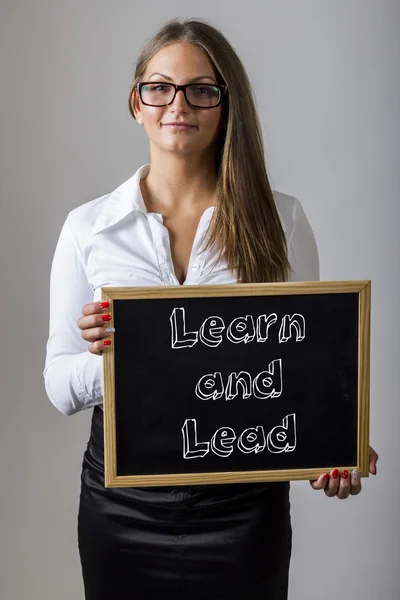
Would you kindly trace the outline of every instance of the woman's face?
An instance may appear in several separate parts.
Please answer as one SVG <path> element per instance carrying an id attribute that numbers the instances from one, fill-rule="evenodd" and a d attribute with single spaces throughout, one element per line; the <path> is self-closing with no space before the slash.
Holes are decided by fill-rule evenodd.
<path id="1" fill-rule="evenodd" d="M 143 119 L 143 125 L 151 143 L 164 151 L 184 154 L 201 153 L 211 147 L 217 140 L 222 127 L 221 118 L 222 105 L 212 108 L 193 108 L 188 104 L 182 90 L 177 93 L 172 104 L 167 106 L 155 107 L 145 105 L 140 101 L 136 89 L 133 93 L 133 102 L 136 118 Z M 187 43 L 177 43 L 165 47 L 152 57 L 148 65 L 142 81 L 149 82 L 153 81 L 171 83 L 182 85 L 188 83 L 218 83 L 214 69 L 205 51 L 197 46 Z M 175 129 L 166 124 L 173 122 L 185 122 L 194 126 L 188 129 Z"/>

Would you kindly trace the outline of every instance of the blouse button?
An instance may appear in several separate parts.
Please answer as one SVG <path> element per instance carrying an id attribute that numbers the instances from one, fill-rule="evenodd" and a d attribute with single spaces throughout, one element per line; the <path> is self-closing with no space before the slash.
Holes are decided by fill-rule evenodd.
<path id="1" fill-rule="evenodd" d="M 193 265 L 192 268 L 193 271 L 198 271 L 200 269 L 200 265 L 197 263 Z"/>

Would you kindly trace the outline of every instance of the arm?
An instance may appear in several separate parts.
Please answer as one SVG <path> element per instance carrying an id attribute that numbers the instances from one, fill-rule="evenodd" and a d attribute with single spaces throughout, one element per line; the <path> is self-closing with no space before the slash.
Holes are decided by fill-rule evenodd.
<path id="1" fill-rule="evenodd" d="M 292 276 L 292 280 L 297 281 L 308 281 L 319 280 L 319 261 L 317 245 L 311 227 L 300 203 L 297 200 L 294 206 L 294 226 L 288 243 L 289 259 L 293 269 Z M 361 489 L 361 480 L 356 469 L 351 474 L 346 471 L 340 473 L 338 469 L 335 469 L 329 473 L 322 474 L 318 479 L 310 482 L 311 486 L 316 490 L 320 489 L 324 489 L 325 495 L 332 498 L 336 496 L 340 499 L 345 499 L 350 495 L 356 495 L 360 493 Z M 369 452 L 370 463 L 369 468 L 370 473 L 375 475 L 377 472 L 376 464 L 378 460 L 379 456 L 371 446 Z"/>
<path id="2" fill-rule="evenodd" d="M 47 395 L 56 408 L 66 415 L 70 415 L 93 406 L 102 402 L 102 358 L 87 351 L 87 344 L 82 338 L 77 322 L 82 313 L 82 306 L 93 301 L 93 291 L 87 279 L 81 252 L 71 230 L 68 217 L 60 234 L 53 260 L 50 281 L 50 317 L 49 336 L 47 344 L 44 376 Z"/>

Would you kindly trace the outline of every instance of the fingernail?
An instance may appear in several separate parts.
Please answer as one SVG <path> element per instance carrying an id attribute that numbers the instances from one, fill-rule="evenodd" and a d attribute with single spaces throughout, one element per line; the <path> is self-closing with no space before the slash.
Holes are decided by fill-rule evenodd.
<path id="1" fill-rule="evenodd" d="M 342 474 L 342 478 L 344 479 L 348 479 L 348 472 L 347 470 L 343 470 Z"/>
<path id="2" fill-rule="evenodd" d="M 112 317 L 111 316 L 110 314 L 104 314 L 106 315 L 102 315 L 102 320 L 105 321 L 110 321 Z"/>
<path id="3" fill-rule="evenodd" d="M 108 301 L 104 301 L 100 303 L 100 306 L 103 308 L 109 308 L 110 304 Z"/>
<path id="4" fill-rule="evenodd" d="M 356 469 L 354 469 L 352 473 L 353 478 L 358 478 L 359 476 L 358 470 Z"/>
<path id="5" fill-rule="evenodd" d="M 112 343 L 112 341 L 110 340 L 104 340 L 103 345 L 106 346 L 110 346 Z"/>
<path id="6" fill-rule="evenodd" d="M 323 479 L 326 481 L 330 480 L 329 479 L 329 474 L 325 474 Z"/>
<path id="7" fill-rule="evenodd" d="M 339 473 L 338 469 L 335 469 L 332 473 L 332 477 L 335 479 L 337 479 L 339 475 Z"/>
<path id="8" fill-rule="evenodd" d="M 115 328 L 113 327 L 106 327 L 104 331 L 108 334 L 116 333 L 115 332 Z"/>

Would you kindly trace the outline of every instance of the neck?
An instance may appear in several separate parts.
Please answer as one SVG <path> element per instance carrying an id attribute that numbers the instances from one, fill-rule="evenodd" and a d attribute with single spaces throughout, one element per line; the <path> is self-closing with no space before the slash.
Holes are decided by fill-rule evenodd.
<path id="1" fill-rule="evenodd" d="M 149 212 L 156 212 L 163 213 L 167 211 L 192 212 L 214 204 L 217 179 L 215 156 L 210 152 L 206 157 L 197 155 L 193 156 L 181 156 L 171 153 L 161 153 L 152 153 L 149 172 L 141 181 L 142 195 Z"/>

